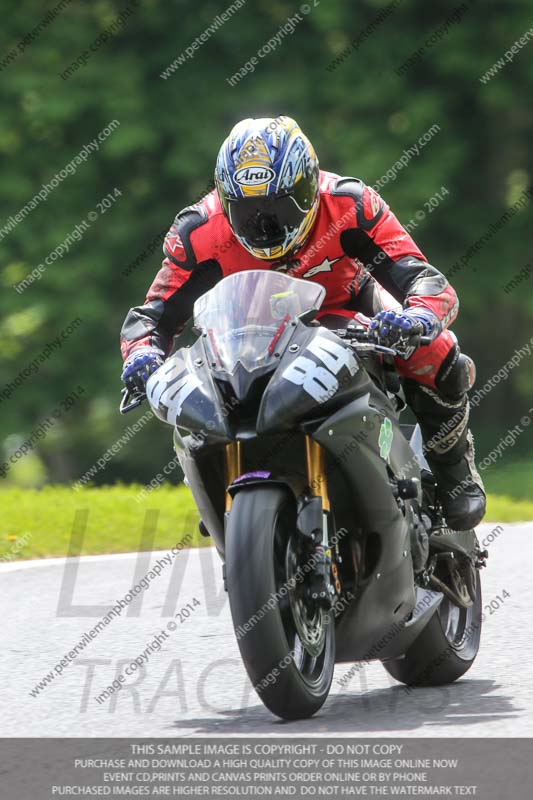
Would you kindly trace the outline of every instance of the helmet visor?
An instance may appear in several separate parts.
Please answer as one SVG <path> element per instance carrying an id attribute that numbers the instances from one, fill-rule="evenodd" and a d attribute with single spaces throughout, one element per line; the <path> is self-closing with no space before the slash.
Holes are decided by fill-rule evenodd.
<path id="1" fill-rule="evenodd" d="M 231 226 L 236 235 L 244 239 L 253 247 L 264 248 L 274 247 L 283 243 L 286 237 L 298 230 L 305 218 L 307 212 L 299 209 L 292 196 L 286 196 L 254 197 L 242 198 L 235 200 L 230 200 L 228 204 L 228 215 Z"/>
<path id="2" fill-rule="evenodd" d="M 315 177 L 308 176 L 299 180 L 290 192 L 282 195 L 256 196 L 241 198 L 227 198 L 226 212 L 234 233 L 254 248 L 271 248 L 281 245 L 290 235 L 295 235 L 304 222 L 316 198 L 317 184 Z"/>

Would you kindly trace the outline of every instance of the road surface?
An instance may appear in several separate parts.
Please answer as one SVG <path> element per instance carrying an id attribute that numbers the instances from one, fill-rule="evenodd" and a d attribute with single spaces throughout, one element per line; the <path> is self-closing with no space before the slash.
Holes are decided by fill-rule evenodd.
<path id="1" fill-rule="evenodd" d="M 533 522 L 521 524 L 483 524 L 479 530 L 480 539 L 486 541 L 490 556 L 483 583 L 486 618 L 478 661 L 460 682 L 448 687 L 416 690 L 409 695 L 389 677 L 379 662 L 361 669 L 344 688 L 338 684 L 351 665 L 337 665 L 330 699 L 313 719 L 286 724 L 270 715 L 254 693 L 241 663 L 222 582 L 220 565 L 214 549 L 183 550 L 168 564 L 164 553 L 85 557 L 79 560 L 56 559 L 0 565 L 2 644 L 0 666 L 3 690 L 0 736 L 65 737 L 105 736 L 140 737 L 212 735 L 309 735 L 458 737 L 463 736 L 533 736 L 533 711 L 531 611 L 533 596 L 530 568 L 533 557 Z M 159 561 L 160 569 L 143 592 L 92 637 L 89 633 L 116 602 Z M 114 680 L 117 688 L 106 700 L 100 696 Z M 77 654 L 72 649 L 81 640 L 87 643 Z M 131 662 L 137 657 L 141 665 L 132 673 Z M 48 672 L 55 677 L 38 688 Z"/>

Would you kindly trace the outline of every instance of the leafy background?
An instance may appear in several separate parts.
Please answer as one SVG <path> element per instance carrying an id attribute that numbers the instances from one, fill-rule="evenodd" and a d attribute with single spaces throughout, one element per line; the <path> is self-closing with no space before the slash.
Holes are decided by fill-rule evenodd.
<path id="1" fill-rule="evenodd" d="M 228 6 L 223 2 L 140 0 L 121 28 L 66 81 L 59 76 L 132 2 L 71 2 L 15 60 L 0 69 L 0 227 L 114 118 L 121 125 L 88 160 L 0 242 L 0 389 L 17 375 L 73 318 L 81 317 L 84 325 L 8 400 L 0 402 L 0 442 L 4 459 L 78 383 L 87 389 L 82 398 L 8 476 L 8 481 L 31 486 L 76 480 L 119 436 L 137 412 L 124 419 L 117 414 L 120 385 L 119 329 L 128 307 L 141 303 L 161 260 L 158 250 L 127 277 L 122 272 L 183 207 L 199 196 L 211 180 L 217 150 L 231 126 L 243 116 L 293 115 L 312 139 L 323 167 L 373 183 L 436 122 L 441 132 L 381 192 L 404 224 L 444 185 L 450 193 L 420 224 L 413 235 L 430 260 L 445 272 L 532 183 L 533 83 L 532 41 L 486 85 L 478 78 L 533 25 L 529 1 L 469 3 L 463 18 L 404 76 L 394 72 L 449 16 L 453 8 L 442 0 L 430 4 L 405 0 L 336 69 L 326 69 L 373 21 L 386 2 L 321 0 L 272 54 L 233 88 L 226 81 L 300 8 L 288 2 L 247 3 L 165 81 L 159 75 Z M 461 299 L 461 314 L 454 327 L 463 347 L 477 362 L 480 386 L 533 334 L 533 277 L 506 295 L 502 287 L 532 259 L 531 205 L 516 214 L 453 280 Z M 481 458 L 533 403 L 533 371 L 527 358 L 482 402 L 473 419 Z M 169 432 L 154 420 L 97 475 L 95 482 L 149 481 L 172 456 Z M 123 196 L 40 279 L 19 295 L 11 288 L 43 260 L 109 191 L 118 186 Z M 3 3 L 0 60 L 58 4 Z M 521 436 L 505 463 L 528 457 L 529 434 Z"/>

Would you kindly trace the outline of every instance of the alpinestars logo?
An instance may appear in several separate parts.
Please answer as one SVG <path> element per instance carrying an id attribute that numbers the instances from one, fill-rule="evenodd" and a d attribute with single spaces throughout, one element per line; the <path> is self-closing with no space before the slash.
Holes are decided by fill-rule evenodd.
<path id="1" fill-rule="evenodd" d="M 341 256 L 331 260 L 327 257 L 319 264 L 312 267 L 304 273 L 301 277 L 306 278 L 312 277 L 321 272 L 332 272 L 332 266 L 344 256 Z"/>

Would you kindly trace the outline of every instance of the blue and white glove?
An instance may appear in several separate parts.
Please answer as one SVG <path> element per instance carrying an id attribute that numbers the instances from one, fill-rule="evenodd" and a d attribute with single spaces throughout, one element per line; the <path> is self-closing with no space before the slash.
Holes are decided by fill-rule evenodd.
<path id="1" fill-rule="evenodd" d="M 369 327 L 369 338 L 380 344 L 395 349 L 398 355 L 405 359 L 409 358 L 420 344 L 420 338 L 424 336 L 435 339 L 441 331 L 441 324 L 436 315 L 428 309 L 417 308 L 398 311 L 391 310 L 378 312 L 372 320 Z"/>
<path id="2" fill-rule="evenodd" d="M 145 347 L 137 350 L 125 361 L 121 378 L 129 390 L 136 390 L 144 393 L 146 382 L 152 373 L 156 371 L 164 362 L 163 353 L 160 349 Z"/>

